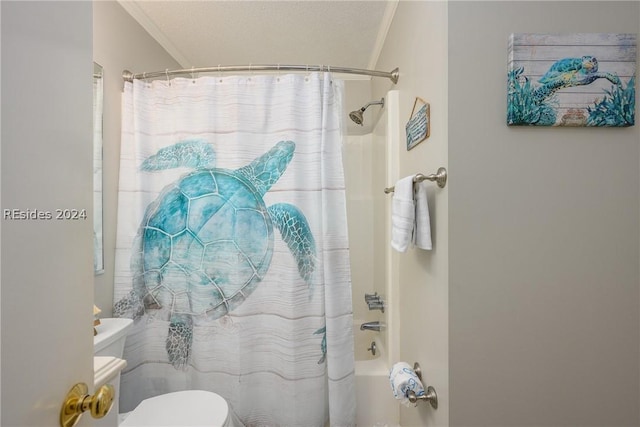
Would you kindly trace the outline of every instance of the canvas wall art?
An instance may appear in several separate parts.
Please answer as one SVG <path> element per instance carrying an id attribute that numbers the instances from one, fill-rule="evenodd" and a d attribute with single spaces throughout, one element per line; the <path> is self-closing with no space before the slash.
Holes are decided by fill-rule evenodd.
<path id="1" fill-rule="evenodd" d="M 561 126 L 603 126 L 620 127 L 635 125 L 635 87 L 637 50 L 636 34 L 616 33 L 539 34 L 533 33 L 516 33 L 511 35 L 509 42 L 507 120 L 508 125 Z"/>

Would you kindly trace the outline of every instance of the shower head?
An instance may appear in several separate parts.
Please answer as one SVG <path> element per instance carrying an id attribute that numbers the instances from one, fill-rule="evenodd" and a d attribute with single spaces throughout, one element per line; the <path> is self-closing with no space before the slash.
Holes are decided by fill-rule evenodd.
<path id="1" fill-rule="evenodd" d="M 356 110 L 349 113 L 349 117 L 350 117 L 352 121 L 359 125 L 363 125 L 363 116 L 364 108 L 360 110 Z"/>
<path id="2" fill-rule="evenodd" d="M 358 110 L 355 110 L 349 113 L 349 116 L 351 120 L 357 124 L 362 126 L 363 124 L 363 114 L 366 109 L 371 105 L 380 105 L 384 108 L 384 98 L 380 98 L 382 99 L 378 101 L 373 101 L 368 103 L 364 106 Z"/>

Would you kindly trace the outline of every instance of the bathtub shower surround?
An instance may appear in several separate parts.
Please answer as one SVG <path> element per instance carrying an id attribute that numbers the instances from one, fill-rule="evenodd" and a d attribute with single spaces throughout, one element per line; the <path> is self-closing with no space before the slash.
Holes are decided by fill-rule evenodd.
<path id="1" fill-rule="evenodd" d="M 341 152 L 343 83 L 323 72 L 305 75 L 221 77 L 126 82 L 124 92 L 114 314 L 136 319 L 124 352 L 128 365 L 122 376 L 121 408 L 126 412 L 148 397 L 179 390 L 204 389 L 223 395 L 246 425 L 355 425 L 355 399 L 351 293 L 344 182 Z"/>
<path id="2" fill-rule="evenodd" d="M 389 371 L 391 363 L 399 358 L 399 331 L 397 319 L 399 307 L 397 271 L 391 262 L 395 253 L 390 246 L 390 198 L 382 190 L 398 177 L 397 165 L 398 137 L 401 133 L 399 91 L 393 90 L 385 93 L 385 107 L 381 109 L 379 121 L 374 125 L 372 134 L 348 137 L 345 146 L 345 168 L 347 183 L 348 209 L 354 304 L 355 374 L 358 426 L 398 426 L 400 406 L 393 397 L 389 384 Z M 368 328 L 361 330 L 362 325 L 370 322 L 378 322 L 379 331 Z"/>

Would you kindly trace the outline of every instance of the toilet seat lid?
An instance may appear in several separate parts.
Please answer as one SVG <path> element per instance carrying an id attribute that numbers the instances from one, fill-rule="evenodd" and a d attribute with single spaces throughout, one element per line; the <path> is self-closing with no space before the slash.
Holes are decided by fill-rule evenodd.
<path id="1" fill-rule="evenodd" d="M 125 427 L 161 426 L 202 427 L 220 427 L 224 425 L 228 416 L 228 405 L 224 398 L 214 393 L 200 390 L 189 390 L 165 394 L 143 400 L 127 417 L 120 426 Z"/>

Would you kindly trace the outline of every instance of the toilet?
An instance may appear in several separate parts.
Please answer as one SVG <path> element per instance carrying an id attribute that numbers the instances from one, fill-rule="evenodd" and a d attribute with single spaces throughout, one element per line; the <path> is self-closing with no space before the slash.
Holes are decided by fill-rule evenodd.
<path id="1" fill-rule="evenodd" d="M 118 407 L 118 400 L 120 393 L 120 372 L 126 365 L 126 361 L 122 358 L 126 337 L 133 323 L 132 319 L 120 318 L 108 318 L 100 320 L 100 325 L 96 326 L 97 333 L 94 337 L 94 390 L 107 383 L 113 385 L 116 392 L 114 402 L 110 411 L 104 418 L 94 420 L 94 427 L 113 427 L 174 426 L 187 427 L 192 426 L 205 427 L 245 427 L 230 409 L 225 399 L 213 392 L 198 390 L 189 390 L 169 393 L 143 400 L 133 411 L 125 414 L 119 414 Z"/>

